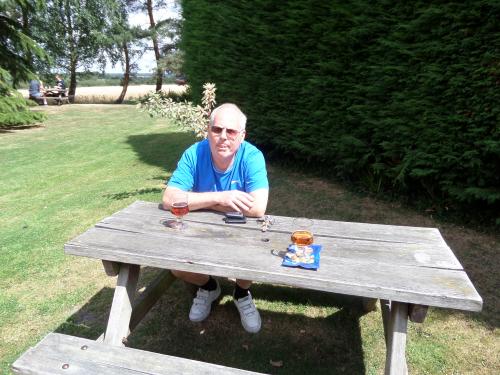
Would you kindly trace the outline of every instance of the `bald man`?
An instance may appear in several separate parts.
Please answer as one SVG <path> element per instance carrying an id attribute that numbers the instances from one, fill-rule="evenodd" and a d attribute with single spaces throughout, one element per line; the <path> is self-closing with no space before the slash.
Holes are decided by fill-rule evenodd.
<path id="1" fill-rule="evenodd" d="M 163 205 L 165 209 L 170 209 L 175 192 L 180 190 L 188 192 L 189 209 L 193 211 L 199 209 L 211 209 L 223 212 L 238 211 L 249 217 L 260 217 L 264 215 L 267 206 L 269 187 L 264 157 L 261 151 L 245 140 L 246 130 L 246 117 L 236 105 L 227 103 L 214 109 L 211 115 L 207 138 L 191 146 L 183 153 L 163 195 Z M 191 321 L 199 322 L 207 318 L 210 313 L 212 303 L 220 296 L 220 287 L 217 280 L 208 275 L 172 270 L 175 276 L 199 287 L 190 310 L 189 317 Z M 256 333 L 261 329 L 261 319 L 253 301 L 249 288 L 252 281 L 237 279 L 233 295 L 235 304 L 240 314 L 242 325 L 247 332 Z"/>

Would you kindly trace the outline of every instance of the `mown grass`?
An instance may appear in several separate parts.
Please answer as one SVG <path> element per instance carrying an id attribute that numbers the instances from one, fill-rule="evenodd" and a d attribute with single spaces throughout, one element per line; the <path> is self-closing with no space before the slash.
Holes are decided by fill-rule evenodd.
<path id="1" fill-rule="evenodd" d="M 171 174 L 181 151 L 195 140 L 191 135 L 162 120 L 153 120 L 130 106 L 70 106 L 48 107 L 49 121 L 42 127 L 0 133 L 0 291 L 0 370 L 7 374 L 10 365 L 21 353 L 51 330 L 96 339 L 104 329 L 113 292 L 114 278 L 105 277 L 100 262 L 63 255 L 63 244 L 101 219 L 136 200 L 160 201 L 163 180 Z M 257 335 L 248 335 L 242 329 L 231 299 L 231 283 L 223 281 L 223 297 L 208 320 L 195 325 L 187 320 L 190 299 L 181 283 L 175 283 L 131 336 L 129 342 L 132 347 L 257 371 L 281 374 L 383 373 L 385 348 L 380 313 L 361 314 L 356 298 L 261 284 L 253 285 L 252 290 L 263 319 L 263 330 Z M 269 165 L 271 192 L 268 212 L 272 214 L 313 217 L 340 220 L 423 226 L 438 226 L 464 266 L 485 302 L 484 312 L 476 314 L 432 308 L 424 324 L 410 324 L 408 346 L 409 372 L 416 374 L 491 374 L 500 372 L 498 270 L 500 245 L 497 237 L 450 224 L 440 224 L 430 218 L 408 210 L 395 203 L 383 203 L 350 192 L 340 185 L 274 165 Z M 141 285 L 154 276 L 155 270 L 146 269 L 141 278 Z M 271 367 L 270 360 L 283 360 L 283 368 Z"/>

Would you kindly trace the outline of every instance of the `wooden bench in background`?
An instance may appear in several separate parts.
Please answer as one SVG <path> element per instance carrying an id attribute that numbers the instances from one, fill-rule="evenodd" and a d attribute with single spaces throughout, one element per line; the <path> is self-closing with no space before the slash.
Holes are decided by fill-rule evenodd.
<path id="1" fill-rule="evenodd" d="M 57 104 L 55 105 L 69 104 L 71 98 L 73 102 L 74 100 L 74 95 L 68 95 L 66 90 L 63 94 L 62 90 L 60 95 L 52 94 L 48 94 L 47 96 L 43 97 L 39 97 L 35 98 L 30 96 L 29 99 L 41 105 L 44 103 L 44 98 L 47 102 L 47 104 Z"/>
<path id="2" fill-rule="evenodd" d="M 192 360 L 130 348 L 113 346 L 87 339 L 55 333 L 50 333 L 43 340 L 23 354 L 12 366 L 14 374 L 39 374 L 64 375 L 73 374 L 126 375 L 140 375 L 151 374 L 164 375 L 171 374 L 200 375 L 207 374 L 227 375 L 231 374 L 242 375 L 258 374 L 258 373 Z"/>
<path id="3" fill-rule="evenodd" d="M 69 96 L 60 96 L 58 97 L 45 97 L 49 105 L 52 102 L 57 105 L 68 104 L 70 103 L 69 98 Z"/>

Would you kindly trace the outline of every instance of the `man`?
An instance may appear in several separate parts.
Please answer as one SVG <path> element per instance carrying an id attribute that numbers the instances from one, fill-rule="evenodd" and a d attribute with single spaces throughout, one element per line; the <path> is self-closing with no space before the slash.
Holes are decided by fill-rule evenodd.
<path id="1" fill-rule="evenodd" d="M 31 99 L 37 102 L 38 104 L 41 100 L 45 106 L 47 105 L 47 101 L 43 93 L 44 89 L 43 84 L 41 81 L 34 79 L 30 81 L 29 86 L 29 99 Z"/>
<path id="2" fill-rule="evenodd" d="M 65 96 L 65 90 L 66 88 L 64 80 L 63 80 L 59 74 L 56 74 L 55 77 L 56 82 L 56 86 L 61 92 L 61 96 Z"/>
<path id="3" fill-rule="evenodd" d="M 256 147 L 244 140 L 245 136 L 246 117 L 236 105 L 228 103 L 215 108 L 211 115 L 207 139 L 193 145 L 184 152 L 168 184 L 163 196 L 163 207 L 170 210 L 174 193 L 179 190 L 188 191 L 189 210 L 211 209 L 223 212 L 239 211 L 248 216 L 259 217 L 264 215 L 268 199 L 268 183 L 264 157 Z M 220 295 L 220 287 L 218 281 L 208 275 L 179 271 L 172 271 L 175 276 L 199 287 L 197 294 L 193 301 L 189 315 L 190 320 L 198 322 L 207 318 L 210 313 L 211 305 Z M 242 324 L 245 330 L 252 333 L 258 332 L 261 327 L 261 319 L 252 299 L 249 289 L 251 281 L 237 279 L 233 296 L 235 304 L 240 314 Z"/>

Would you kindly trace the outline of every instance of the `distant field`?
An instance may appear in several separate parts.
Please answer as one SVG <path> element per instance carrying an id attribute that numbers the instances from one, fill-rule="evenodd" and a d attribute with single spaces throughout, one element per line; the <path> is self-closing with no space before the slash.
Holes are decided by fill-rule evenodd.
<path id="1" fill-rule="evenodd" d="M 94 86 L 92 87 L 77 87 L 76 92 L 75 103 L 110 103 L 117 99 L 121 92 L 122 88 L 121 86 Z M 138 85 L 134 86 L 129 86 L 124 100 L 135 100 L 151 91 L 155 91 L 155 85 Z M 181 95 L 186 90 L 186 86 L 181 86 L 173 84 L 169 84 L 167 85 L 163 85 L 162 90 L 167 92 L 174 92 Z M 19 92 L 26 98 L 28 98 L 28 90 L 24 89 L 20 89 Z"/>

